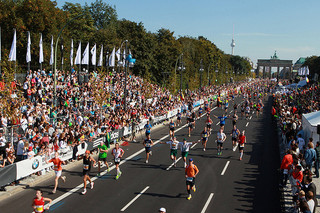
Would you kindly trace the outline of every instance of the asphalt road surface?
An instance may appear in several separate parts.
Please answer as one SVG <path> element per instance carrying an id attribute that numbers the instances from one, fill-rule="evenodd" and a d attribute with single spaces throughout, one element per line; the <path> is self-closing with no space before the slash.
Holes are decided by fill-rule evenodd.
<path id="1" fill-rule="evenodd" d="M 169 156 L 170 150 L 169 145 L 158 143 L 162 141 L 168 141 L 169 129 L 167 125 L 151 132 L 151 137 L 156 144 L 152 149 L 153 153 L 147 165 L 145 161 L 145 152 L 143 151 L 142 138 L 138 138 L 141 143 L 131 143 L 127 146 L 123 147 L 126 160 L 122 162 L 121 167 L 122 175 L 119 180 L 115 180 L 115 169 L 95 180 L 94 190 L 88 189 L 86 195 L 81 195 L 82 173 L 82 167 L 78 166 L 62 172 L 68 177 L 66 183 L 59 182 L 59 186 L 56 194 L 51 194 L 54 184 L 53 178 L 43 182 L 35 187 L 29 188 L 20 193 L 1 202 L 0 206 L 1 212 L 32 212 L 31 204 L 37 188 L 45 191 L 43 196 L 53 199 L 54 203 L 51 207 L 49 212 L 136 212 L 158 212 L 159 207 L 165 207 L 168 212 L 181 213 L 213 212 L 217 213 L 244 212 L 256 212 L 260 213 L 267 212 L 280 212 L 280 199 L 278 187 L 278 174 L 277 169 L 280 163 L 276 130 L 272 125 L 270 116 L 271 98 L 265 105 L 264 114 L 258 118 L 253 114 L 250 120 L 240 119 L 240 112 L 237 126 L 240 131 L 246 130 L 247 143 L 244 149 L 243 161 L 239 161 L 239 150 L 232 151 L 231 133 L 232 125 L 231 119 L 226 120 L 225 132 L 227 136 L 222 155 L 218 157 L 215 140 L 219 128 L 218 119 L 211 117 L 213 121 L 213 131 L 207 143 L 207 150 L 203 151 L 201 143 L 195 145 L 190 151 L 188 157 L 192 157 L 200 171 L 196 179 L 197 192 L 192 192 L 192 200 L 187 200 L 186 182 L 182 159 L 178 160 L 177 167 L 170 167 L 172 162 Z M 196 127 L 189 139 L 184 118 L 181 126 L 176 128 L 176 137 L 181 142 L 185 137 L 188 141 L 196 141 L 200 139 L 200 134 L 205 125 L 205 116 L 196 121 Z M 217 108 L 210 113 L 218 116 L 222 115 L 223 109 Z M 228 110 L 228 116 L 233 113 L 232 102 Z M 93 167 L 91 175 L 96 177 L 97 169 Z M 234 101 L 239 104 L 243 101 L 240 97 Z M 111 162 L 111 157 L 109 153 L 107 159 Z M 180 157 L 180 150 L 177 155 Z"/>

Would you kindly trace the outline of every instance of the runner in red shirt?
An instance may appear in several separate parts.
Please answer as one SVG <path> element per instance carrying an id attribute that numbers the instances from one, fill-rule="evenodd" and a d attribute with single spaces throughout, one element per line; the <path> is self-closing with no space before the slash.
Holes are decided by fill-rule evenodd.
<path id="1" fill-rule="evenodd" d="M 45 210 L 49 210 L 50 206 L 50 205 L 52 202 L 52 200 L 50 198 L 46 198 L 42 197 L 42 192 L 41 190 L 37 190 L 36 192 L 36 196 L 33 201 L 32 206 L 34 210 L 34 212 L 39 213 L 45 212 L 43 211 Z M 49 204 L 46 209 L 44 208 L 45 202 L 49 202 Z"/>
<path id="2" fill-rule="evenodd" d="M 239 141 L 238 143 L 240 155 L 239 161 L 240 160 L 241 162 L 243 155 L 244 144 L 246 143 L 246 139 L 245 132 L 244 130 L 240 133 L 239 137 Z"/>
<path id="3" fill-rule="evenodd" d="M 61 160 L 58 156 L 58 152 L 55 152 L 55 157 L 51 159 L 48 161 L 45 162 L 47 163 L 51 163 L 51 161 L 54 165 L 54 169 L 56 177 L 55 178 L 55 186 L 52 192 L 53 194 L 57 192 L 56 191 L 58 184 L 58 180 L 60 177 L 63 181 L 64 183 L 66 180 L 66 176 L 61 176 L 62 172 L 62 169 L 61 164 L 65 164 L 65 162 Z"/>

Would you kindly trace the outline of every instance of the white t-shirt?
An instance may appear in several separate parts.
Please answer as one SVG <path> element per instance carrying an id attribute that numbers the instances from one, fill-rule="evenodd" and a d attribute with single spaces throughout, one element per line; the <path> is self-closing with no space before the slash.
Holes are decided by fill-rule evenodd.
<path id="1" fill-rule="evenodd" d="M 225 133 L 221 132 L 223 133 L 218 132 L 217 135 L 217 141 L 220 142 L 224 142 L 224 138 L 226 137 Z"/>
<path id="2" fill-rule="evenodd" d="M 182 153 L 183 152 L 189 152 L 191 145 L 192 147 L 192 142 L 186 142 L 185 144 L 182 142 L 179 143 Z"/>
<path id="3" fill-rule="evenodd" d="M 177 141 L 169 141 L 167 142 L 166 143 L 166 144 L 170 144 L 170 149 L 177 150 L 178 148 L 179 142 Z"/>
<path id="4" fill-rule="evenodd" d="M 119 157 L 123 151 L 120 147 L 118 150 L 115 148 L 112 150 L 113 155 L 114 153 L 115 158 L 119 158 Z"/>
<path id="5" fill-rule="evenodd" d="M 315 203 L 313 199 L 309 199 L 311 200 L 307 201 L 310 211 L 313 212 L 314 211 Z"/>

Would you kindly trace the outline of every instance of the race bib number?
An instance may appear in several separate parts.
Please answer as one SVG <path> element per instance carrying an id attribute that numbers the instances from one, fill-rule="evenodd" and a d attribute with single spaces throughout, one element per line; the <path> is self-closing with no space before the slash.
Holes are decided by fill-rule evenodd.
<path id="1" fill-rule="evenodd" d="M 149 148 L 150 146 L 151 148 L 151 146 L 148 142 L 145 146 Z"/>
<path id="2" fill-rule="evenodd" d="M 43 212 L 44 210 L 43 206 L 36 206 L 36 209 L 35 207 L 36 212 Z"/>
<path id="3" fill-rule="evenodd" d="M 84 170 L 89 170 L 89 165 L 84 164 L 83 167 Z"/>
<path id="4" fill-rule="evenodd" d="M 120 162 L 120 158 L 115 158 L 115 162 Z"/>
<path id="5" fill-rule="evenodd" d="M 244 144 L 241 144 L 238 146 L 243 147 L 244 147 Z"/>
<path id="6" fill-rule="evenodd" d="M 193 177 L 187 177 L 187 179 L 186 180 L 190 182 L 194 181 L 193 180 Z"/>

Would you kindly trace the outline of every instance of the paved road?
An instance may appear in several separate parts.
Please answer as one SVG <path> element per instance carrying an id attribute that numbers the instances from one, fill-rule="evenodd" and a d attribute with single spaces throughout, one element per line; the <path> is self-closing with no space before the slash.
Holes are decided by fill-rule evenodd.
<path id="1" fill-rule="evenodd" d="M 207 207 L 205 212 L 280 212 L 280 200 L 278 188 L 278 175 L 277 170 L 279 163 L 279 156 L 277 148 L 277 138 L 269 116 L 270 108 L 270 101 L 265 106 L 264 116 L 257 119 L 254 114 L 250 120 L 240 119 L 237 126 L 241 130 L 246 129 L 247 143 L 243 160 L 239 161 L 239 151 L 232 152 L 231 137 L 227 134 L 227 139 L 222 156 L 217 157 L 215 139 L 218 128 L 217 119 L 213 119 L 213 133 L 208 140 L 207 151 L 203 152 L 201 144 L 197 144 L 189 153 L 189 157 L 193 158 L 200 171 L 196 181 L 197 190 L 190 201 L 186 200 L 187 195 L 184 176 L 183 161 L 179 161 L 176 168 L 167 169 L 172 163 L 169 157 L 169 145 L 157 143 L 153 148 L 153 152 L 149 164 L 145 164 L 145 153 L 141 152 L 125 162 L 121 165 L 122 175 L 119 180 L 115 180 L 115 170 L 97 179 L 93 190 L 89 190 L 85 196 L 81 195 L 82 188 L 76 191 L 75 187 L 82 183 L 82 170 L 80 166 L 63 172 L 68 177 L 66 183 L 61 183 L 55 195 L 50 194 L 53 187 L 53 180 L 51 179 L 40 184 L 34 188 L 30 188 L 19 194 L 0 203 L 1 212 L 32 212 L 31 203 L 35 193 L 35 189 L 40 188 L 45 192 L 43 196 L 61 200 L 51 207 L 51 212 L 121 212 L 156 212 L 161 207 L 165 207 L 168 212 L 201 212 Z M 205 125 L 205 116 L 196 121 L 196 128 L 189 139 L 187 135 L 187 128 L 185 127 L 176 132 L 177 139 L 181 142 L 184 137 L 189 141 L 195 141 L 200 139 L 200 133 Z M 152 139 L 157 142 L 168 140 L 168 126 L 152 131 Z M 143 148 L 141 143 L 123 147 L 125 151 L 125 157 L 131 156 Z M 227 120 L 225 129 L 226 133 L 230 133 L 232 128 L 232 122 Z M 223 110 L 218 108 L 211 113 L 220 116 Z M 96 175 L 97 169 L 93 169 L 92 175 Z M 235 102 L 240 103 L 242 98 L 237 98 Z M 232 113 L 230 108 L 228 114 Z"/>

